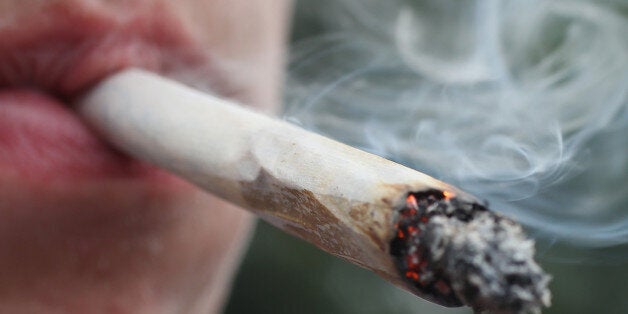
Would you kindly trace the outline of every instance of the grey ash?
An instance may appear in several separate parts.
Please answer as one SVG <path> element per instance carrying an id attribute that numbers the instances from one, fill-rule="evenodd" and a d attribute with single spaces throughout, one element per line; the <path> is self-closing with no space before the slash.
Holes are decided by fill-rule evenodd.
<path id="1" fill-rule="evenodd" d="M 412 287 L 421 295 L 437 303 L 447 306 L 468 305 L 476 311 L 487 311 L 493 313 L 540 313 L 543 306 L 549 306 L 551 295 L 547 286 L 551 277 L 545 273 L 534 260 L 534 242 L 526 238 L 520 225 L 491 211 L 479 204 L 460 200 L 448 191 L 429 190 L 427 191 L 408 194 L 405 205 L 398 210 L 395 236 L 391 243 L 391 253 L 401 274 Z"/>

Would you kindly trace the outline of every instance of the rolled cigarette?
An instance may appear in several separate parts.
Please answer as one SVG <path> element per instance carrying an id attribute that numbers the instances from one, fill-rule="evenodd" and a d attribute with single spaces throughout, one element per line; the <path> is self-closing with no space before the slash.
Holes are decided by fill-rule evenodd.
<path id="1" fill-rule="evenodd" d="M 154 74 L 137 70 L 127 70 L 103 80 L 79 101 L 77 108 L 90 124 L 106 139 L 124 152 L 168 170 L 218 196 L 253 212 L 277 227 L 301 238 L 330 253 L 373 271 L 388 281 L 433 302 L 446 306 L 468 305 L 477 310 L 514 313 L 536 312 L 549 304 L 550 294 L 547 288 L 549 278 L 535 262 L 533 242 L 526 239 L 519 225 L 486 209 L 476 198 L 452 186 L 414 170 L 242 107 L 230 101 L 197 91 Z"/>

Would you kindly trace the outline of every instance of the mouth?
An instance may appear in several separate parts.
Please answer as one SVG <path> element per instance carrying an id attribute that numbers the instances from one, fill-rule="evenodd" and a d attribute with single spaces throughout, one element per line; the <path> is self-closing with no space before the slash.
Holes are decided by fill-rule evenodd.
<path id="1" fill-rule="evenodd" d="M 74 98 L 104 77 L 128 67 L 138 67 L 166 75 L 189 68 L 199 68 L 208 62 L 205 55 L 186 30 L 164 5 L 140 5 L 127 11 L 133 12 L 121 17 L 115 8 L 80 3 L 64 4 L 43 4 L 38 11 L 17 16 L 15 21 L 0 27 L 0 177 L 9 177 L 38 182 L 72 182 L 105 178 L 140 177 L 157 173 L 155 169 L 118 152 L 102 141 L 83 122 L 70 107 Z"/>

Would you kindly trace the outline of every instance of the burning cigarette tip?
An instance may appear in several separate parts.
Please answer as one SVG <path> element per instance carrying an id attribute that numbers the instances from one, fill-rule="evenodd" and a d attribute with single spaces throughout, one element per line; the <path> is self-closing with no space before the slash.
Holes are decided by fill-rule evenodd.
<path id="1" fill-rule="evenodd" d="M 534 249 L 532 241 L 525 239 L 522 229 L 519 225 L 490 211 L 482 205 L 460 200 L 451 192 L 432 189 L 426 191 L 407 194 L 405 205 L 398 210 L 395 226 L 396 232 L 390 244 L 390 250 L 400 274 L 413 289 L 435 302 L 447 306 L 456 306 L 467 305 L 478 311 L 488 311 L 496 313 L 539 313 L 542 307 L 550 305 L 550 293 L 547 287 L 550 279 L 533 259 Z"/>

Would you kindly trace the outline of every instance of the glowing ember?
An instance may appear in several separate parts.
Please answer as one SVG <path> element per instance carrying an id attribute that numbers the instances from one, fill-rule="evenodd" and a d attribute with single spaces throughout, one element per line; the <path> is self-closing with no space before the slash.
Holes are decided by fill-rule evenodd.
<path id="1" fill-rule="evenodd" d="M 413 286 L 419 290 L 424 294 L 434 297 L 439 303 L 454 306 L 462 305 L 461 301 L 454 295 L 445 276 L 439 271 L 435 273 L 432 269 L 425 267 L 430 264 L 428 259 L 421 256 L 427 256 L 420 251 L 419 241 L 419 235 L 424 229 L 426 224 L 429 220 L 434 205 L 438 202 L 454 195 L 450 192 L 442 192 L 435 190 L 431 190 L 423 193 L 410 193 L 406 199 L 406 205 L 399 213 L 399 221 L 397 225 L 397 235 L 391 244 L 392 253 L 397 259 L 397 266 Z M 445 279 L 438 279 L 445 277 Z"/>
<path id="2" fill-rule="evenodd" d="M 533 259 L 534 252 L 532 241 L 526 240 L 520 226 L 513 222 L 490 211 L 485 207 L 479 204 L 458 199 L 454 193 L 449 191 L 429 190 L 408 194 L 404 206 L 398 210 L 395 237 L 390 244 L 390 252 L 394 259 L 401 275 L 422 296 L 442 305 L 453 306 L 469 305 L 477 311 L 485 310 L 503 313 L 539 313 L 542 306 L 549 306 L 550 293 L 547 287 L 549 278 L 536 263 Z"/>
<path id="3" fill-rule="evenodd" d="M 445 199 L 450 199 L 454 197 L 455 197 L 455 193 L 448 191 L 444 191 L 442 192 Z"/>

